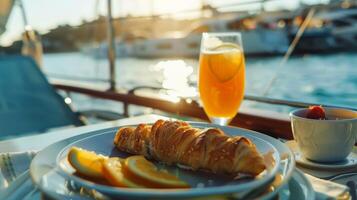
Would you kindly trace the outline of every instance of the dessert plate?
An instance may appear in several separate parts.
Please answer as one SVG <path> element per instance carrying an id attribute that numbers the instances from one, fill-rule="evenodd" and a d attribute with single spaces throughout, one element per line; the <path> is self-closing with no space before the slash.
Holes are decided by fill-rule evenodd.
<path id="1" fill-rule="evenodd" d="M 91 150 L 95 150 L 96 152 L 108 155 L 121 155 L 112 145 L 112 141 L 115 133 L 118 128 L 112 128 L 93 132 L 69 138 L 51 145 L 37 154 L 31 165 L 31 175 L 33 180 L 40 189 L 49 190 L 48 179 L 43 178 L 45 173 L 55 170 L 68 179 L 88 188 L 95 189 L 110 196 L 119 195 L 128 198 L 140 198 L 147 194 L 153 198 L 182 198 L 198 196 L 204 196 L 237 192 L 237 187 L 240 191 L 244 191 L 232 182 L 225 185 L 219 185 L 219 182 L 214 185 L 206 185 L 205 189 L 202 185 L 198 188 L 183 191 L 178 190 L 172 191 L 165 190 L 141 189 L 118 188 L 114 187 L 100 185 L 74 176 L 67 172 L 63 174 L 63 169 L 59 169 L 56 165 L 57 161 L 61 160 L 61 156 L 65 156 L 65 151 L 73 145 L 79 146 Z M 291 153 L 286 146 L 279 141 L 263 134 L 247 130 L 229 127 L 219 127 L 228 134 L 235 135 L 242 135 L 252 139 L 257 145 L 257 143 L 263 147 L 257 148 L 261 151 L 269 151 L 273 149 L 273 154 L 277 164 L 269 174 L 264 176 L 268 182 L 263 182 L 262 184 L 271 182 L 269 175 L 274 175 L 275 167 L 279 166 L 279 170 L 283 177 L 281 184 L 277 186 L 275 190 L 264 196 L 272 196 L 282 189 L 284 184 L 288 182 L 294 168 L 294 161 Z M 239 184 L 239 186 L 251 184 L 248 191 L 259 186 L 256 181 L 260 181 L 265 179 L 261 179 Z M 211 124 L 197 123 L 190 123 L 192 126 L 204 128 L 215 126 Z M 282 156 L 285 164 L 280 164 L 279 154 Z M 101 136 L 106 142 L 100 140 Z M 276 149 L 280 149 L 278 153 Z M 90 146 L 88 141 L 91 141 Z"/>
<path id="2" fill-rule="evenodd" d="M 351 169 L 357 167 L 357 154 L 356 150 L 353 150 L 346 159 L 338 162 L 331 162 L 327 163 L 315 162 L 305 158 L 302 154 L 297 145 L 295 141 L 291 141 L 287 142 L 287 144 L 294 153 L 296 162 L 300 165 L 309 168 L 325 170 L 334 170 L 334 171 L 338 170 L 342 170 Z"/>

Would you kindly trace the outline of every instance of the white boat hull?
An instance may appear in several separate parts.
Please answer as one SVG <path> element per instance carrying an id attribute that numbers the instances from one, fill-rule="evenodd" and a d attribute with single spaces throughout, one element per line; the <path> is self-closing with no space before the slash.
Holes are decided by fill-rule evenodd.
<path id="1" fill-rule="evenodd" d="M 134 42 L 131 56 L 140 57 L 196 57 L 199 55 L 200 47 L 201 35 L 191 35 L 184 38 L 174 38 L 154 39 L 142 40 Z M 289 41 L 286 35 L 285 31 L 279 30 L 256 30 L 254 31 L 245 31 L 241 32 L 245 54 L 253 55 L 262 54 L 281 54 L 285 53 L 289 45 Z"/>

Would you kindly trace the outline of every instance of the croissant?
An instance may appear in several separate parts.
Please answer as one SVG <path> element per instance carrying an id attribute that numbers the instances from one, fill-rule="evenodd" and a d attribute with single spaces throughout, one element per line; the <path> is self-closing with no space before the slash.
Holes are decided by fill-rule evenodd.
<path id="1" fill-rule="evenodd" d="M 141 124 L 136 127 L 125 127 L 118 130 L 114 139 L 114 143 L 117 149 L 133 154 L 138 154 L 169 164 L 179 164 L 188 166 L 195 170 L 199 169 L 208 170 L 215 173 L 234 174 L 243 173 L 255 176 L 261 173 L 266 168 L 263 158 L 257 150 L 254 144 L 247 138 L 238 136 L 232 137 L 227 136 L 224 132 L 216 128 L 201 129 L 192 127 L 187 123 L 182 121 L 172 121 L 158 120 L 152 125 Z"/>

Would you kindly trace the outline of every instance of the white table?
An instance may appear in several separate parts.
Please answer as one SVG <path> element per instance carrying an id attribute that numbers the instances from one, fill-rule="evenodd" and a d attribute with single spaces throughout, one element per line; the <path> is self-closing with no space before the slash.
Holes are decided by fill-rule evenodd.
<path id="1" fill-rule="evenodd" d="M 102 129 L 133 124 L 144 123 L 152 123 L 159 119 L 168 119 L 167 117 L 158 115 L 154 115 L 150 114 L 151 115 L 145 115 L 127 118 L 117 120 L 113 121 L 84 126 L 81 127 L 69 128 L 53 131 L 46 133 L 34 135 L 26 136 L 8 140 L 0 141 L 0 152 L 13 152 L 34 151 L 38 151 L 48 146 L 49 145 L 61 140 L 74 136 Z"/>
<path id="2" fill-rule="evenodd" d="M 154 115 L 150 114 L 151 115 L 144 115 L 127 118 L 117 120 L 108 122 L 101 123 L 79 127 L 71 128 L 67 128 L 59 130 L 41 134 L 35 135 L 31 135 L 18 138 L 0 141 L 0 152 L 10 152 L 33 151 L 37 151 L 42 149 L 51 144 L 64 139 L 67 138 L 89 132 L 102 129 L 119 126 L 134 124 L 143 123 L 150 123 L 154 122 L 159 119 L 167 119 L 167 117 L 162 116 L 158 115 Z"/>

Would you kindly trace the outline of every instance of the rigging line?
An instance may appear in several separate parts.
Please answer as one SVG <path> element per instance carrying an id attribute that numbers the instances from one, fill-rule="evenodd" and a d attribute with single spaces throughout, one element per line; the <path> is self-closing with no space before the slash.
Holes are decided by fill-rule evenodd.
<path id="1" fill-rule="evenodd" d="M 96 48 L 95 44 L 97 40 L 98 33 L 97 30 L 99 26 L 95 24 L 94 24 L 92 28 L 89 36 L 89 40 L 90 40 L 94 41 L 94 43 L 90 43 L 91 45 L 86 48 L 91 48 L 95 50 L 93 51 L 98 51 L 100 50 Z M 95 18 L 98 18 L 100 13 L 99 11 L 100 5 L 100 0 L 96 0 L 94 6 L 94 12 Z M 94 59 L 95 61 L 95 72 L 97 76 L 99 73 L 100 66 L 99 61 L 98 59 Z M 91 41 L 87 41 L 89 42 Z"/>
<path id="2" fill-rule="evenodd" d="M 300 27 L 288 49 L 283 58 L 280 62 L 278 66 L 278 69 L 270 81 L 267 86 L 263 91 L 262 97 L 263 96 L 267 96 L 270 90 L 276 81 L 278 77 L 278 72 L 280 71 L 279 69 L 283 67 L 286 63 L 290 57 L 292 53 L 299 41 L 300 41 L 301 37 L 305 31 L 306 28 L 309 23 L 314 15 L 315 11 L 315 8 L 311 8 L 309 11 L 307 16 Z"/>
<path id="3" fill-rule="evenodd" d="M 23 1 L 21 0 L 17 0 L 16 2 L 19 7 L 21 11 L 21 14 L 23 19 L 24 27 L 25 31 L 29 31 L 33 29 L 32 28 L 29 24 L 29 23 L 26 11 L 24 7 Z"/>

